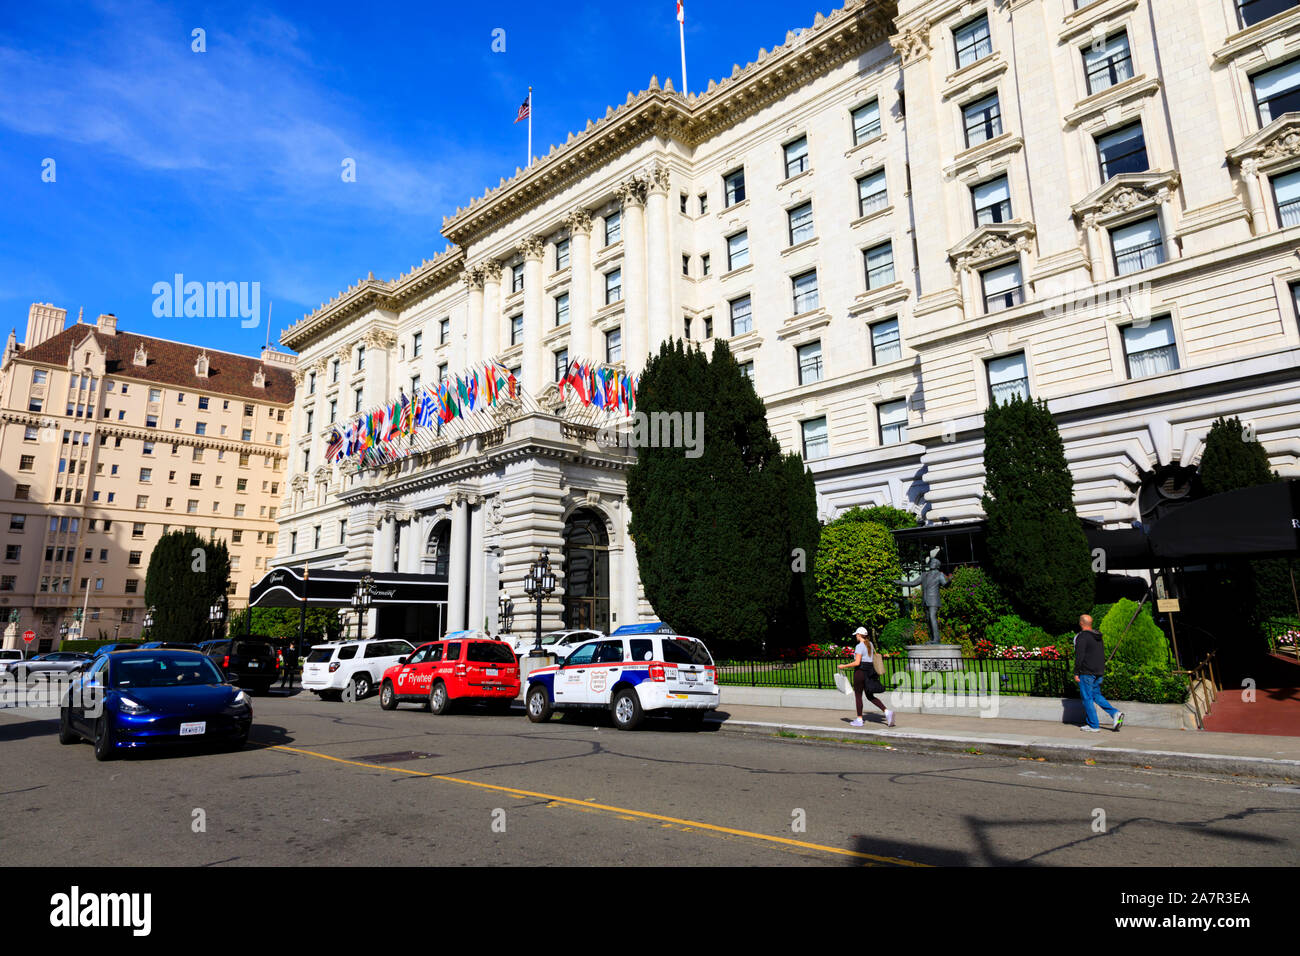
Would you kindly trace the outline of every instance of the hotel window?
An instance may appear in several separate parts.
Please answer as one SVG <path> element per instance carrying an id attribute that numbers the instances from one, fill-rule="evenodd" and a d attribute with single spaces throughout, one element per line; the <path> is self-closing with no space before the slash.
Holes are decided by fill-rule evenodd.
<path id="1" fill-rule="evenodd" d="M 439 344 L 448 344 L 450 333 L 450 318 L 444 318 L 439 321 Z"/>
<path id="2" fill-rule="evenodd" d="M 613 244 L 621 239 L 621 211 L 615 210 L 605 217 L 604 224 L 604 244 L 608 246 Z"/>
<path id="3" fill-rule="evenodd" d="M 1259 73 L 1251 78 L 1261 126 L 1267 125 L 1286 112 L 1300 111 L 1300 57 L 1273 68 Z"/>
<path id="4" fill-rule="evenodd" d="M 723 176 L 724 192 L 724 207 L 729 207 L 745 200 L 745 182 L 744 171 L 743 167 Z"/>
<path id="5" fill-rule="evenodd" d="M 800 386 L 822 381 L 822 353 L 820 341 L 816 341 L 797 347 L 798 379 Z"/>
<path id="6" fill-rule="evenodd" d="M 48 370 L 36 369 L 33 372 L 32 385 L 45 385 L 48 380 Z"/>
<path id="7" fill-rule="evenodd" d="M 1300 323 L 1300 282 L 1291 284 L 1290 289 L 1292 296 L 1294 310 L 1298 325 Z M 19 497 L 16 492 L 15 497 Z M 18 486 L 22 488 L 27 486 Z"/>
<path id="8" fill-rule="evenodd" d="M 208 410 L 210 407 L 210 398 L 206 396 L 201 396 L 198 400 L 198 408 L 201 410 Z M 312 384 L 313 392 L 315 385 L 315 373 L 312 373 Z"/>
<path id="9" fill-rule="evenodd" d="M 981 16 L 976 19 L 953 31 L 956 51 L 956 62 L 959 69 L 975 62 L 992 53 L 991 37 L 987 16 Z"/>
<path id="10" fill-rule="evenodd" d="M 130 579 L 125 582 L 124 593 L 138 593 L 139 579 Z M 130 608 L 122 608 L 120 614 L 122 623 L 129 623 L 133 621 L 134 617 L 134 609 Z"/>
<path id="11" fill-rule="evenodd" d="M 142 559 L 142 551 L 130 551 L 128 558 L 128 566 L 139 566 Z"/>
<path id="12" fill-rule="evenodd" d="M 701 276 L 709 276 L 711 272 L 711 259 L 710 254 L 706 253 L 701 254 Z"/>
<path id="13" fill-rule="evenodd" d="M 1163 244 L 1159 222 L 1155 216 L 1128 225 L 1111 230 L 1111 236 L 1116 274 L 1121 276 L 1137 272 L 1165 262 Z"/>
<path id="14" fill-rule="evenodd" d="M 25 527 L 25 520 L 26 516 L 23 514 L 15 514 L 10 516 L 9 530 L 14 531 L 23 531 Z"/>
<path id="15" fill-rule="evenodd" d="M 7 575 L 0 578 L 0 591 L 13 591 L 16 587 L 16 575 Z"/>
<path id="16" fill-rule="evenodd" d="M 810 168 L 810 164 L 807 137 L 803 136 L 784 146 L 785 177 L 789 178 L 805 171 Z"/>
<path id="17" fill-rule="evenodd" d="M 340 360 L 336 358 L 331 361 L 331 383 L 336 383 L 339 381 L 340 371 Z"/>
<path id="18" fill-rule="evenodd" d="M 610 272 L 605 274 L 605 304 L 608 305 L 618 302 L 622 300 L 621 269 L 615 269 Z"/>
<path id="19" fill-rule="evenodd" d="M 749 265 L 749 248 L 747 231 L 743 231 L 727 238 L 728 271 L 732 271 Z"/>
<path id="20" fill-rule="evenodd" d="M 141 495 L 137 496 L 136 505 L 136 510 L 142 510 L 148 507 L 148 496 Z"/>
<path id="21" fill-rule="evenodd" d="M 354 390 L 354 412 L 360 412 L 362 408 L 363 396 L 363 391 L 361 387 Z M 244 440 L 251 440 L 251 431 L 246 429 Z"/>
<path id="22" fill-rule="evenodd" d="M 995 313 L 1019 305 L 1023 300 L 1023 285 L 1019 261 L 982 271 L 980 276 L 983 292 L 984 308 L 986 313 Z"/>
<path id="23" fill-rule="evenodd" d="M 417 395 L 421 387 L 422 377 L 418 375 L 411 377 L 410 384 L 410 394 L 412 398 Z"/>
<path id="24" fill-rule="evenodd" d="M 789 242 L 791 246 L 810 240 L 815 236 L 812 202 L 808 201 L 799 205 L 788 211 Z"/>
<path id="25" fill-rule="evenodd" d="M 26 426 L 24 429 L 24 441 L 33 442 L 38 441 L 39 437 L 39 429 L 35 426 Z"/>
<path id="26" fill-rule="evenodd" d="M 995 223 L 1002 223 L 1011 220 L 1011 208 L 1008 178 L 1004 175 L 988 182 L 972 187 L 971 191 L 977 227 Z"/>
<path id="27" fill-rule="evenodd" d="M 857 179 L 859 208 L 858 215 L 863 216 L 887 207 L 888 201 L 886 175 L 883 168 Z"/>
<path id="28" fill-rule="evenodd" d="M 569 323 L 570 296 L 568 292 L 555 296 L 554 305 L 555 324 L 557 327 Z"/>
<path id="29" fill-rule="evenodd" d="M 750 295 L 745 295 L 729 302 L 730 308 L 731 336 L 736 336 L 752 331 L 752 301 Z"/>
<path id="30" fill-rule="evenodd" d="M 26 484 L 16 484 L 14 495 L 15 500 L 30 500 L 30 485 Z M 29 466 L 28 468 L 20 468 L 20 470 L 32 470 Z"/>
<path id="31" fill-rule="evenodd" d="M 1121 329 L 1125 356 L 1126 370 L 1130 379 L 1149 376 L 1177 370 L 1179 365 L 1172 320 L 1169 316 L 1152 320 L 1144 329 L 1132 324 Z"/>
<path id="32" fill-rule="evenodd" d="M 877 406 L 879 419 L 879 432 L 881 445 L 900 443 L 907 441 L 907 411 L 905 399 L 892 402 L 884 403 Z"/>
<path id="33" fill-rule="evenodd" d="M 160 389 L 154 388 L 149 388 L 148 401 L 151 403 L 156 403 L 161 401 L 162 393 Z"/>
<path id="34" fill-rule="evenodd" d="M 794 315 L 798 315 L 816 310 L 819 304 L 817 271 L 814 269 L 792 278 L 793 303 Z"/>
<path id="35" fill-rule="evenodd" d="M 366 347 L 363 345 L 359 345 L 356 350 L 356 371 L 362 371 L 365 367 L 365 361 Z"/>
<path id="36" fill-rule="evenodd" d="M 1029 397 L 1029 385 L 1025 355 L 1022 351 L 1016 354 L 992 359 L 986 363 L 990 399 L 993 404 L 1002 404 L 1016 397 L 1027 401 Z"/>
<path id="37" fill-rule="evenodd" d="M 898 319 L 891 319 L 876 323 L 870 326 L 871 343 L 873 364 L 879 365 L 898 360 L 901 356 L 901 344 L 899 324 Z"/>
<path id="38" fill-rule="evenodd" d="M 851 114 L 853 126 L 853 143 L 857 145 L 879 136 L 881 132 L 880 110 L 878 100 L 873 100 L 854 109 Z"/>
<path id="39" fill-rule="evenodd" d="M 1295 0 L 1237 0 L 1241 28 L 1246 28 L 1285 11 L 1292 9 L 1297 5 Z"/>
<path id="40" fill-rule="evenodd" d="M 423 332 L 417 332 L 413 334 L 412 341 L 412 358 L 422 356 L 422 344 Z"/>
<path id="41" fill-rule="evenodd" d="M 144 482 L 150 482 L 152 475 L 152 469 L 148 468 L 141 468 L 139 474 L 139 481 Z"/>
<path id="42" fill-rule="evenodd" d="M 754 362 L 752 360 L 742 363 L 738 363 L 738 367 L 741 373 L 747 377 L 752 383 L 754 380 Z"/>
<path id="43" fill-rule="evenodd" d="M 290 549 L 291 553 L 296 553 L 298 532 L 294 531 L 295 532 L 291 532 L 290 543 Z"/>
<path id="44" fill-rule="evenodd" d="M 999 101 L 996 93 L 976 101 L 963 107 L 963 116 L 966 144 L 967 148 L 972 147 L 1001 135 L 1002 127 Z"/>
<path id="45" fill-rule="evenodd" d="M 615 329 L 605 333 L 605 342 L 606 360 L 608 364 L 616 364 L 622 361 L 621 329 Z"/>
<path id="46" fill-rule="evenodd" d="M 158 423 L 158 419 L 156 415 L 148 415 L 146 418 L 146 428 L 157 428 Z"/>
<path id="47" fill-rule="evenodd" d="M 1300 225 L 1300 169 L 1271 178 L 1271 183 L 1273 190 L 1280 224 L 1284 228 Z"/>
<path id="48" fill-rule="evenodd" d="M 197 488 L 201 487 L 201 473 L 191 473 L 189 477 L 189 486 L 193 488 Z"/>
<path id="49" fill-rule="evenodd" d="M 338 534 L 337 539 L 339 543 L 344 543 L 346 539 L 347 523 L 346 519 L 338 519 L 337 526 Z M 268 543 L 273 543 L 273 532 L 271 538 L 268 539 Z"/>
<path id="50" fill-rule="evenodd" d="M 712 339 L 713 335 L 713 324 L 711 316 L 705 316 L 703 319 L 704 330 L 703 339 L 708 340 Z"/>
<path id="51" fill-rule="evenodd" d="M 564 239 L 555 242 L 555 271 L 559 271 L 569 267 L 570 263 L 570 239 Z"/>
<path id="52" fill-rule="evenodd" d="M 244 406 L 243 413 L 244 417 L 251 417 L 254 415 L 255 409 L 252 404 L 245 404 Z"/>
<path id="53" fill-rule="evenodd" d="M 805 461 L 817 460 L 826 457 L 828 453 L 827 419 L 823 417 L 801 422 L 803 455 Z"/>
<path id="54" fill-rule="evenodd" d="M 892 242 L 886 242 L 863 251 L 864 258 L 867 289 L 870 290 L 882 287 L 895 281 L 894 263 L 892 253 Z"/>
<path id="55" fill-rule="evenodd" d="M 440 383 L 446 378 L 449 367 L 447 363 L 440 363 L 436 372 L 437 381 Z"/>
<path id="56" fill-rule="evenodd" d="M 337 413 L 337 399 L 331 399 L 329 402 L 329 415 L 328 422 L 332 424 L 336 421 Z"/>
<path id="57" fill-rule="evenodd" d="M 30 455 L 22 455 L 20 458 L 20 462 L 19 471 L 34 471 L 34 456 Z"/>
<path id="58" fill-rule="evenodd" d="M 1095 94 L 1132 78 L 1133 71 L 1129 46 L 1126 33 L 1122 31 L 1100 43 L 1095 43 L 1082 51 L 1088 90 L 1089 94 Z"/>
<path id="59" fill-rule="evenodd" d="M 240 517 L 244 517 L 245 513 L 245 505 L 241 504 L 236 504 L 234 507 L 234 516 L 238 518 Z"/>
<path id="60" fill-rule="evenodd" d="M 246 441 L 252 441 L 252 429 L 246 428 L 241 430 L 241 440 Z"/>
<path id="61" fill-rule="evenodd" d="M 187 513 L 194 514 L 198 513 L 198 500 L 194 499 L 187 499 Z"/>
<path id="62" fill-rule="evenodd" d="M 308 373 L 308 387 L 307 394 L 314 395 L 316 390 L 316 374 L 314 371 Z"/>
<path id="63" fill-rule="evenodd" d="M 689 198 L 686 193 L 680 193 L 680 210 L 681 214 L 686 215 L 688 212 L 688 206 Z"/>
<path id="64" fill-rule="evenodd" d="M 517 293 L 523 291 L 524 287 L 524 268 L 523 264 L 516 264 L 511 267 L 510 286 L 511 294 Z"/>
<path id="65" fill-rule="evenodd" d="M 518 315 L 510 318 L 510 342 L 512 346 L 522 343 L 523 339 L 523 315 Z"/>
<path id="66" fill-rule="evenodd" d="M 310 467 L 310 449 L 305 449 L 303 452 L 302 470 L 304 473 L 308 471 Z"/>
<path id="67" fill-rule="evenodd" d="M 1096 140 L 1099 160 L 1101 178 L 1103 183 L 1116 175 L 1126 173 L 1143 172 L 1150 169 L 1145 144 L 1143 129 L 1140 123 L 1136 123 L 1098 136 Z"/>
<path id="68" fill-rule="evenodd" d="M 690 258 L 689 254 L 682 254 L 682 273 L 685 277 L 690 275 Z"/>
<path id="69" fill-rule="evenodd" d="M 700 193 L 698 196 L 699 211 L 702 216 L 708 212 L 708 200 L 707 193 Z"/>
<path id="70" fill-rule="evenodd" d="M 314 410 L 308 410 L 306 416 L 306 421 L 305 434 L 309 435 L 313 433 Z"/>
<path id="71" fill-rule="evenodd" d="M 567 348 L 554 352 L 555 381 L 558 382 L 564 378 L 568 370 L 568 355 Z"/>
<path id="72" fill-rule="evenodd" d="M 43 407 L 43 400 L 38 398 L 29 398 L 28 411 L 38 413 L 42 411 Z"/>

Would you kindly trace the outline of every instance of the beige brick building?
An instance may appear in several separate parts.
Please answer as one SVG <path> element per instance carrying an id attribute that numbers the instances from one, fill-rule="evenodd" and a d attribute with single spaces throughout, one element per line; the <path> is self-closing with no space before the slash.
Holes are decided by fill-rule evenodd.
<path id="1" fill-rule="evenodd" d="M 67 624 L 75 637 L 74 611 L 85 607 L 84 637 L 138 639 L 144 617 L 144 582 L 149 556 L 163 532 L 186 529 L 227 541 L 232 558 L 231 606 L 239 607 L 276 547 L 277 510 L 284 492 L 293 389 L 291 356 L 270 350 L 259 360 L 119 331 L 114 315 L 101 315 L 93 326 L 79 321 L 65 328 L 66 311 L 47 304 L 33 304 L 22 343 L 11 333 L 0 369 L 0 495 L 1 509 L 0 618 L 19 611 L 19 626 L 7 629 L 7 647 L 26 629 L 38 633 L 34 648 L 55 645 Z"/>
<path id="2" fill-rule="evenodd" d="M 594 590 L 598 622 L 625 623 L 651 611 L 639 598 L 619 461 L 566 416 L 551 385 L 566 359 L 585 358 L 638 370 L 663 339 L 679 336 L 708 348 L 722 337 L 750 373 L 783 446 L 803 453 L 816 478 L 823 518 L 857 504 L 895 504 L 936 523 L 980 517 L 983 413 L 991 401 L 1017 393 L 1047 400 L 1062 429 L 1081 514 L 1119 528 L 1186 493 L 1213 418 L 1233 413 L 1249 423 L 1283 476 L 1300 475 L 1300 7 L 1277 0 L 854 0 L 688 97 L 656 81 L 443 221 L 450 249 L 392 280 L 363 279 L 283 334 L 310 386 L 297 391 L 289 501 L 277 561 L 447 574 L 452 625 L 493 618 L 498 584 L 519 603 L 521 577 L 542 546 L 570 555 L 572 529 L 595 518 L 597 583 L 565 581 L 570 593 Z M 327 465 L 322 454 L 331 423 L 490 356 L 518 370 L 526 392 L 552 413 L 523 416 L 478 441 L 452 441 L 379 470 Z"/>

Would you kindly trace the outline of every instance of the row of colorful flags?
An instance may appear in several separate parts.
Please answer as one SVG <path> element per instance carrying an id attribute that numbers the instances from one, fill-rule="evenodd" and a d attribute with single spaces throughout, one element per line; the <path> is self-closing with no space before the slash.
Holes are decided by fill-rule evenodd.
<path id="1" fill-rule="evenodd" d="M 562 398 L 566 397 L 566 390 L 570 389 L 582 403 L 610 412 L 620 412 L 628 416 L 635 410 L 637 380 L 629 373 L 619 369 L 603 367 L 589 362 L 574 359 L 569 362 L 565 373 L 557 384 Z"/>

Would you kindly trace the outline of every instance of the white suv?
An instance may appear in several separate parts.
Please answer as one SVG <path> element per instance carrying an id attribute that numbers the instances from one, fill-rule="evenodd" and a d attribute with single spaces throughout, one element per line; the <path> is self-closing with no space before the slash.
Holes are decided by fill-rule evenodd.
<path id="1" fill-rule="evenodd" d="M 365 639 L 336 642 L 313 646 L 303 665 L 302 682 L 304 689 L 311 690 L 324 699 L 344 699 L 356 701 L 370 695 L 378 685 L 385 670 L 394 665 L 415 649 L 406 640 Z"/>
<path id="2" fill-rule="evenodd" d="M 562 630 L 545 633 L 541 636 L 542 649 L 562 660 L 579 644 L 594 639 L 605 636 L 601 631 L 586 629 L 579 630 Z M 526 657 L 536 644 L 535 634 L 527 636 L 512 636 L 512 646 L 516 657 Z"/>
<path id="3" fill-rule="evenodd" d="M 668 634 L 630 633 L 591 640 L 574 647 L 562 663 L 530 672 L 525 705 L 529 721 L 545 722 L 555 709 L 608 708 L 617 728 L 630 731 L 639 725 L 646 713 L 665 713 L 686 723 L 699 726 L 706 714 L 718 707 L 720 699 L 715 665 L 704 643 L 695 638 Z"/>

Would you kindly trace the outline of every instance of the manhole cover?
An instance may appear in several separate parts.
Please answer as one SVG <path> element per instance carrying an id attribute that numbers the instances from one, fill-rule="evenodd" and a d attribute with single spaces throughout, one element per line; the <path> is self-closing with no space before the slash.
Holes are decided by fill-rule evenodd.
<path id="1" fill-rule="evenodd" d="M 359 762 L 363 762 L 383 764 L 403 762 L 437 757 L 438 755 L 433 753 L 409 751 L 397 752 L 364 756 L 352 758 Z"/>

